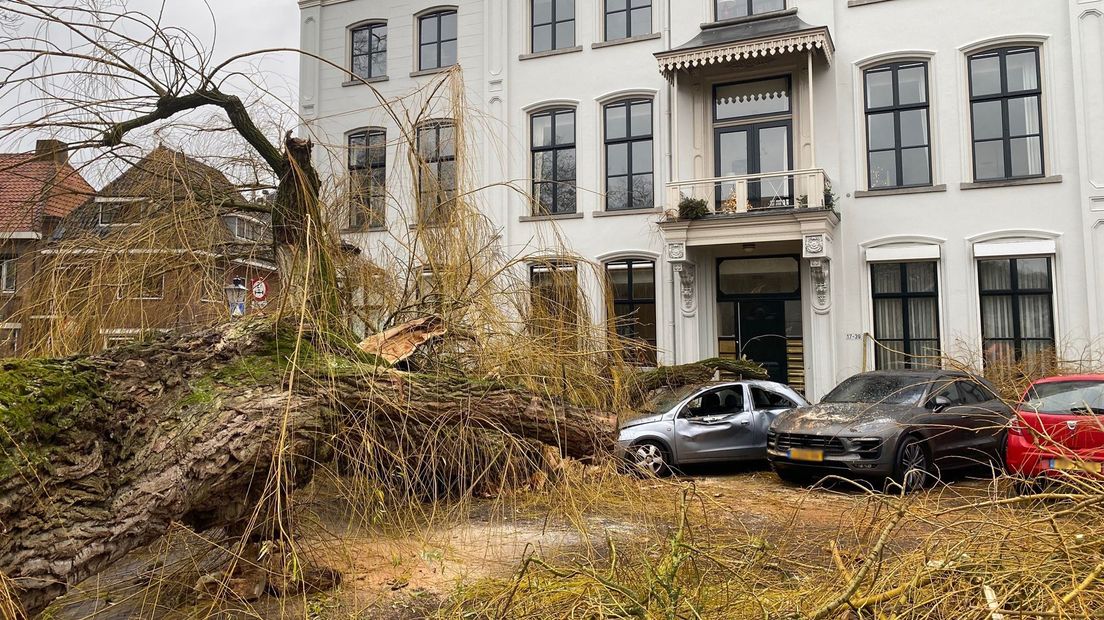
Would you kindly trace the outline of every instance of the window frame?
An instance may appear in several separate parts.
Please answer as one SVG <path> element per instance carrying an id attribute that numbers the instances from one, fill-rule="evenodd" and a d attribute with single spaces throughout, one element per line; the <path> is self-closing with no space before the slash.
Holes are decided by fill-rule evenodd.
<path id="1" fill-rule="evenodd" d="M 602 11 L 602 29 L 603 40 L 607 42 L 620 41 L 653 34 L 655 30 L 654 17 L 654 5 L 653 0 L 647 0 L 646 6 L 636 7 L 632 6 L 632 0 L 625 0 L 625 9 L 609 10 L 609 0 L 603 0 Z M 649 15 L 648 31 L 636 33 L 632 29 L 632 11 L 646 8 Z M 611 38 L 609 34 L 609 22 L 611 15 L 624 13 L 625 17 L 625 36 L 621 37 Z"/>
<path id="2" fill-rule="evenodd" d="M 659 322 L 658 317 L 658 284 L 656 280 L 656 262 L 655 258 L 627 257 L 606 261 L 604 268 L 610 290 L 609 307 L 613 314 L 615 333 L 623 325 L 627 325 L 633 333 L 620 337 L 643 342 L 651 348 L 646 350 L 648 365 L 655 366 L 657 362 L 656 357 L 658 345 Z M 638 298 L 634 295 L 634 284 L 633 279 L 634 267 L 641 264 L 649 265 L 652 274 L 653 296 Z M 656 323 L 652 324 L 655 336 L 650 339 L 639 337 L 638 328 L 641 323 L 637 312 L 639 306 L 652 305 Z M 629 296 L 619 298 L 609 273 L 611 267 L 626 270 L 628 274 L 627 285 Z M 617 312 L 618 305 L 631 306 L 631 310 L 623 315 Z M 636 317 L 634 321 L 627 323 L 620 323 L 625 317 Z"/>
<path id="3" fill-rule="evenodd" d="M 365 228 L 376 228 L 384 226 L 387 194 L 386 184 L 387 176 L 387 136 L 386 129 L 382 127 L 366 127 L 347 133 L 346 144 L 348 149 L 346 166 L 350 179 L 350 202 L 347 223 L 349 230 L 357 230 Z M 354 166 L 354 147 L 353 140 L 363 136 L 365 153 L 365 166 Z M 372 141 L 373 136 L 382 139 L 379 147 L 383 153 L 382 161 L 376 165 L 371 157 Z M 371 182 L 371 189 L 365 202 L 360 181 L 362 175 L 366 175 Z M 379 170 L 384 182 L 378 184 L 374 183 L 374 175 Z"/>
<path id="4" fill-rule="evenodd" d="M 931 119 L 931 73 L 929 60 L 901 59 L 865 68 L 862 72 L 862 88 L 866 153 L 867 189 L 871 191 L 878 191 L 922 187 L 930 187 L 934 185 L 934 174 Z M 903 151 L 918 148 L 917 146 L 903 147 L 901 136 L 901 117 L 903 113 L 921 110 L 925 112 L 925 145 L 928 151 L 927 160 L 928 179 L 926 183 L 907 184 L 903 182 Z M 924 73 L 924 101 L 916 104 L 900 104 L 900 91 L 899 70 L 921 66 Z M 871 73 L 891 72 L 893 100 L 892 105 L 872 108 L 869 103 L 868 78 Z M 890 148 L 871 149 L 870 120 L 871 116 L 892 113 L 894 121 L 894 146 Z M 896 160 L 895 172 L 897 183 L 892 185 L 875 186 L 872 177 L 871 155 L 875 153 L 894 152 Z"/>
<path id="5" fill-rule="evenodd" d="M 571 18 L 557 19 L 559 0 L 550 0 L 550 21 L 538 23 L 536 21 L 536 10 L 535 3 L 539 0 L 529 0 L 530 30 L 529 48 L 531 53 L 543 53 L 573 48 L 577 45 L 577 12 L 578 8 L 575 4 L 575 0 L 569 0 L 573 4 Z M 534 44 L 536 39 L 536 28 L 550 26 L 550 47 L 546 49 L 537 49 Z M 562 45 L 557 41 L 558 35 L 558 26 L 571 21 L 571 41 L 569 45 Z"/>
<path id="6" fill-rule="evenodd" d="M 605 193 L 603 211 L 608 212 L 625 212 L 636 211 L 643 212 L 655 208 L 656 203 L 655 188 L 656 169 L 655 162 L 655 101 L 653 97 L 633 96 L 606 102 L 601 107 L 603 176 Z M 626 207 L 610 208 L 609 188 L 611 179 L 609 153 L 610 145 L 626 144 L 628 160 L 625 174 L 612 175 L 613 178 L 627 178 L 626 193 Z M 652 197 L 651 205 L 640 207 L 633 206 L 633 177 L 644 175 L 652 175 L 651 193 Z M 646 102 L 649 107 L 649 130 L 647 136 L 632 136 L 632 106 Z M 634 173 L 632 152 L 634 143 L 646 141 L 651 142 L 649 172 Z M 620 138 L 609 138 L 608 111 L 617 107 L 625 107 L 625 135 Z"/>
<path id="7" fill-rule="evenodd" d="M 935 260 L 914 260 L 910 261 L 893 261 L 870 263 L 869 269 L 871 300 L 873 315 L 873 335 L 876 348 L 874 358 L 875 369 L 882 370 L 877 353 L 877 348 L 883 341 L 901 342 L 904 359 L 904 369 L 928 368 L 932 365 L 912 361 L 916 354 L 912 353 L 911 345 L 914 340 L 925 341 L 935 340 L 939 356 L 943 355 L 942 328 L 940 318 L 942 309 L 939 270 L 939 262 Z M 914 299 L 936 299 L 935 316 L 935 338 L 913 338 L 912 333 L 908 301 Z M 878 299 L 897 299 L 901 301 L 902 311 L 901 318 L 903 330 L 901 338 L 882 338 L 879 333 L 879 327 L 877 319 L 877 303 Z M 933 269 L 934 291 L 915 292 L 909 291 L 908 284 L 908 264 L 930 264 Z M 900 290 L 896 292 L 880 293 L 875 290 L 875 268 L 886 265 L 898 265 L 900 280 Z"/>
<path id="8" fill-rule="evenodd" d="M 387 20 L 373 20 L 355 25 L 349 29 L 350 44 L 349 71 L 353 77 L 368 80 L 384 78 L 388 76 L 387 38 L 389 34 Z M 368 41 L 368 51 L 362 54 L 357 54 L 355 40 L 357 33 L 367 31 Z M 384 33 L 384 47 L 383 51 L 374 50 L 372 43 L 372 37 L 376 29 L 382 29 Z M 356 59 L 359 55 L 368 57 L 368 75 L 361 75 L 356 72 Z M 371 57 L 376 54 L 383 54 L 383 73 L 379 75 L 372 74 L 373 65 Z"/>
<path id="9" fill-rule="evenodd" d="M 121 301 L 159 301 L 164 300 L 165 294 L 166 274 L 162 273 L 150 276 L 152 278 L 160 278 L 160 284 L 158 288 L 158 294 L 155 296 L 145 296 L 142 282 L 138 282 L 138 296 L 127 296 L 127 292 L 131 291 L 132 284 L 120 284 L 117 289 L 116 300 Z"/>
<path id="10" fill-rule="evenodd" d="M 565 183 L 569 182 L 572 188 L 576 188 L 578 172 L 577 151 L 578 143 L 578 117 L 576 107 L 552 107 L 533 112 L 529 116 L 530 142 L 530 170 L 532 181 L 533 208 L 531 213 L 535 216 L 577 213 L 577 194 L 570 210 L 560 210 L 558 206 L 560 195 Z M 573 135 L 570 143 L 557 144 L 557 119 L 561 114 L 572 114 Z M 551 144 L 546 146 L 536 146 L 534 138 L 535 134 L 534 123 L 541 117 L 550 117 Z M 574 151 L 576 156 L 574 169 L 570 179 L 559 179 L 559 169 L 557 164 L 561 151 Z M 552 152 L 552 180 L 538 180 L 536 169 L 536 154 Z M 551 208 L 545 209 L 540 197 L 540 185 L 552 184 L 553 200 Z"/>
<path id="11" fill-rule="evenodd" d="M 10 344 L 10 349 L 13 354 L 18 354 L 20 351 L 20 346 L 22 326 L 11 326 L 4 324 L 0 324 L 0 350 L 2 350 L 2 346 L 6 344 Z"/>
<path id="12" fill-rule="evenodd" d="M 1015 363 L 1023 360 L 1023 345 L 1024 341 L 1041 342 L 1049 342 L 1056 351 L 1057 345 L 1056 329 L 1057 313 L 1055 308 L 1054 255 L 1018 255 L 1014 256 L 978 258 L 975 262 L 976 276 L 978 280 L 980 332 L 983 355 L 983 363 L 988 363 L 984 358 L 984 352 L 988 342 L 1012 342 Z M 1022 334 L 1023 330 L 1020 298 L 1024 296 L 1038 296 L 1047 295 L 1049 302 L 1048 307 L 1050 315 L 1050 338 L 1025 338 Z M 1013 336 L 1009 338 L 986 338 L 984 331 L 985 304 L 980 302 L 986 297 L 1010 297 L 1011 304 Z M 1047 287 L 1026 289 L 1019 288 L 1018 263 L 1022 260 L 1030 260 L 1044 258 L 1047 265 Z M 985 290 L 981 281 L 981 263 L 999 261 L 1009 261 L 1009 283 L 1011 288 Z"/>
<path id="13" fill-rule="evenodd" d="M 456 200 L 457 163 L 456 122 L 451 119 L 436 119 L 423 122 L 418 125 L 415 134 L 415 153 L 421 164 L 418 168 L 417 175 L 417 186 L 419 221 L 423 223 L 437 222 L 438 213 L 428 218 L 423 198 L 427 191 L 424 186 L 426 173 L 431 171 L 437 181 L 435 190 L 438 194 L 443 191 L 448 191 L 450 202 Z M 421 132 L 429 130 L 435 131 L 434 139 L 435 149 L 432 157 L 421 158 Z M 441 163 L 453 162 L 453 185 L 449 188 L 442 187 L 439 181 L 440 177 Z M 441 156 L 441 129 L 446 127 L 452 129 L 452 154 L 448 156 Z M 439 203 L 433 207 L 438 211 L 442 209 L 444 203 Z"/>
<path id="14" fill-rule="evenodd" d="M 747 14 L 740 16 L 725 18 L 720 18 L 720 4 L 722 0 L 713 0 L 714 22 L 742 19 L 784 11 L 788 9 L 789 0 L 782 0 L 782 8 L 768 11 L 754 12 L 754 0 L 744 0 L 747 7 Z"/>
<path id="15" fill-rule="evenodd" d="M 458 12 L 457 8 L 449 7 L 434 10 L 418 15 L 416 20 L 417 34 L 417 65 L 419 71 L 434 71 L 453 66 L 459 63 L 459 49 L 458 45 L 459 31 Z M 456 16 L 457 24 L 457 30 L 454 38 L 446 39 L 442 38 L 442 17 L 450 14 Z M 457 43 L 457 56 L 456 61 L 448 65 L 442 65 L 441 51 L 444 43 L 453 42 Z M 436 19 L 436 38 L 428 43 L 422 39 L 423 23 L 428 19 Z M 428 45 L 434 45 L 436 52 L 436 61 L 434 66 L 423 66 L 421 50 Z"/>
<path id="16" fill-rule="evenodd" d="M 970 151 L 973 181 L 982 183 L 1046 177 L 1047 166 L 1045 136 L 1042 61 L 1042 44 L 1008 44 L 971 52 L 966 57 L 966 71 L 970 126 Z M 1007 79 L 1007 55 L 1032 51 L 1035 56 L 1036 88 L 1009 93 Z M 1025 99 L 1033 96 L 1038 99 L 1038 133 L 1012 136 L 1010 132 L 1009 100 Z M 1016 176 L 1012 172 L 1012 139 L 1037 137 L 1039 142 L 1040 173 Z M 975 58 L 997 55 L 1001 88 L 999 92 L 980 96 L 974 96 L 974 75 L 971 66 Z M 1002 136 L 997 138 L 976 139 L 975 103 L 1001 102 L 1002 117 Z M 1005 175 L 1001 177 L 979 178 L 976 147 L 979 142 L 994 142 L 1001 141 Z"/>
<path id="17" fill-rule="evenodd" d="M 530 301 L 533 309 L 537 307 L 541 289 L 538 285 L 536 275 L 544 273 L 553 273 L 550 281 L 553 291 L 561 284 L 555 280 L 558 274 L 570 272 L 571 287 L 564 287 L 573 297 L 569 300 L 544 297 L 547 309 L 557 310 L 557 315 L 539 316 L 531 312 L 530 321 L 530 331 L 537 336 L 554 336 L 560 344 L 572 349 L 577 342 L 577 335 L 572 331 L 579 328 L 582 322 L 583 310 L 579 280 L 579 266 L 573 262 L 553 259 L 533 262 L 528 265 Z M 568 329 L 559 333 L 555 328 L 560 326 Z M 563 316 L 560 312 L 568 312 L 571 316 Z M 543 326 L 541 320 L 547 321 Z"/>
<path id="18" fill-rule="evenodd" d="M 16 263 L 19 257 L 15 255 L 8 254 L 4 254 L 0 256 L 0 293 L 13 294 L 18 291 L 18 269 Z M 9 279 L 11 285 L 9 288 Z"/>

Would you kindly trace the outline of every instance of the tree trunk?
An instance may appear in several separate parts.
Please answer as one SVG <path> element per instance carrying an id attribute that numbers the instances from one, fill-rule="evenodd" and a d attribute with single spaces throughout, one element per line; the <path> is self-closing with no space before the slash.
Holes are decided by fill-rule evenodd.
<path id="1" fill-rule="evenodd" d="M 0 571 L 16 582 L 20 603 L 32 617 L 73 585 L 99 572 L 131 550 L 156 540 L 176 521 L 201 530 L 248 520 L 262 493 L 271 492 L 272 470 L 279 457 L 294 484 L 310 478 L 314 463 L 331 458 L 328 438 L 344 431 L 410 424 L 436 429 L 458 425 L 556 445 L 566 456 L 589 457 L 602 450 L 611 437 L 611 418 L 507 386 L 455 378 L 421 376 L 349 366 L 338 372 L 332 364 L 317 363 L 317 353 L 305 342 L 301 372 L 289 386 L 287 370 L 295 339 L 274 336 L 271 324 L 248 323 L 112 350 L 90 358 L 0 361 L 0 421 L 6 431 L 0 440 Z"/>

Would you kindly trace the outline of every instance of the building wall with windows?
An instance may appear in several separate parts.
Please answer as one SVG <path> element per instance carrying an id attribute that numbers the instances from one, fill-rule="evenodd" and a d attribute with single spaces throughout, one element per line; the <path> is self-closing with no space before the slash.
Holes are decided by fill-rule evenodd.
<path id="1" fill-rule="evenodd" d="M 439 41 L 455 46 L 468 104 L 480 122 L 467 132 L 476 186 L 510 180 L 533 195 L 497 186 L 480 194 L 510 253 L 537 253 L 563 238 L 580 256 L 610 269 L 614 309 L 655 321 L 637 336 L 655 344 L 662 364 L 739 353 L 770 360 L 771 371 L 817 398 L 841 378 L 865 368 L 928 364 L 942 354 L 976 365 L 1020 358 L 1054 347 L 1062 360 L 1099 360 L 1104 353 L 1104 267 L 1104 135 L 1103 88 L 1104 0 L 1024 1 L 890 0 L 486 0 L 457 2 L 455 43 L 435 25 L 430 46 L 421 45 L 420 17 L 448 9 L 436 3 L 302 0 L 303 47 L 335 64 L 303 60 L 301 105 L 306 127 L 331 169 L 385 177 L 387 198 L 382 219 L 349 217 L 347 238 L 369 252 L 394 243 L 395 227 L 416 203 L 415 182 L 397 171 L 410 144 L 376 102 L 409 96 L 436 76 L 420 68 L 425 58 L 440 59 Z M 604 288 L 591 270 L 577 270 L 598 318 L 605 318 Z M 671 221 L 683 198 L 700 198 L 711 215 L 700 221 Z M 380 41 L 363 49 L 365 25 L 386 25 L 386 76 L 378 75 Z M 383 155 L 347 156 L 360 142 L 385 131 Z M 448 117 L 430 102 L 428 120 Z M 336 67 L 357 70 L 364 78 L 352 79 Z M 379 188 L 367 182 L 368 205 Z"/>

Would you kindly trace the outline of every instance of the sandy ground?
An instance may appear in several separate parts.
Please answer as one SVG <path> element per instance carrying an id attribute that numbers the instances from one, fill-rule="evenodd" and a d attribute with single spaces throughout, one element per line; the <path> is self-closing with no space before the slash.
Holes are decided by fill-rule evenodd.
<path id="1" fill-rule="evenodd" d="M 399 536 L 350 527 L 344 519 L 322 517 L 325 538 L 301 541 L 315 563 L 340 569 L 345 579 L 338 591 L 309 597 L 263 598 L 249 612 L 223 607 L 217 618 L 302 618 L 306 617 L 377 618 L 384 620 L 411 620 L 431 614 L 459 584 L 513 573 L 524 556 L 534 552 L 546 557 L 571 551 L 609 535 L 622 540 L 637 536 L 635 524 L 593 516 L 584 524 L 550 524 L 532 516 L 514 519 L 490 518 L 478 503 L 467 520 L 457 520 L 415 536 Z M 793 548 L 794 557 L 811 562 L 824 562 L 829 539 L 844 545 L 861 544 L 872 511 L 883 505 L 879 498 L 845 484 L 813 489 L 782 484 L 764 465 L 733 465 L 690 469 L 677 479 L 695 486 L 713 527 L 730 535 L 735 532 L 760 539 L 781 549 L 802 540 L 806 542 Z M 190 605 L 194 596 L 186 582 L 195 576 L 182 577 L 162 586 L 160 595 L 138 594 L 143 583 L 134 576 L 163 560 L 150 551 L 132 556 L 92 584 L 83 584 L 68 600 L 67 609 L 56 618 L 179 618 L 211 616 L 207 609 Z M 968 501 L 984 496 L 989 482 L 962 477 L 935 491 L 923 492 L 912 501 L 924 501 L 939 493 L 942 501 Z M 914 530 L 893 543 L 904 548 L 923 539 L 928 533 Z M 191 566 L 198 564 L 188 550 L 177 550 L 178 565 Z M 644 492 L 670 483 L 641 480 Z M 825 545 L 809 545 L 807 541 L 823 540 Z"/>

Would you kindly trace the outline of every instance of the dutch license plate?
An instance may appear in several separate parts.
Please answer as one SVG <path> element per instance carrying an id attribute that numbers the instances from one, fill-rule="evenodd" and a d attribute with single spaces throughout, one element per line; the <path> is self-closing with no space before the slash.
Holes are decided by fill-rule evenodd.
<path id="1" fill-rule="evenodd" d="M 812 461 L 819 462 L 824 460 L 824 455 L 823 450 L 817 449 L 805 449 L 795 448 L 790 450 L 789 454 L 789 458 L 793 460 L 808 461 Z"/>
<path id="2" fill-rule="evenodd" d="M 1077 462 L 1062 458 L 1050 460 L 1050 468 L 1058 470 L 1074 470 L 1100 474 L 1102 470 L 1102 464 L 1099 462 Z"/>

